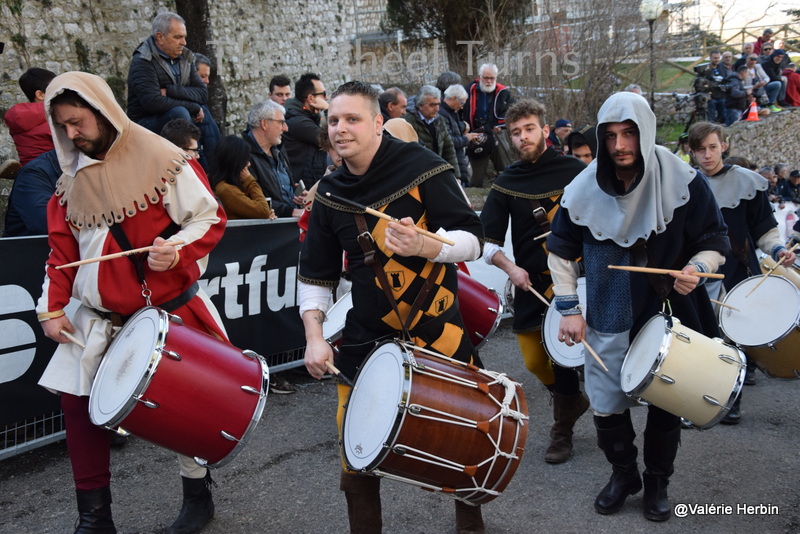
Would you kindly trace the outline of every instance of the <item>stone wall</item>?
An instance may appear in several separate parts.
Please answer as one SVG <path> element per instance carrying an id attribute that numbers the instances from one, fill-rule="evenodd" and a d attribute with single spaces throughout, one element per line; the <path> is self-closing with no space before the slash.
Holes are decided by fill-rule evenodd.
<path id="1" fill-rule="evenodd" d="M 800 169 L 800 108 L 771 115 L 756 122 L 739 121 L 728 128 L 730 146 L 729 155 L 745 157 L 753 163 L 759 166 L 773 166 L 778 163 L 788 163 L 792 169 Z"/>

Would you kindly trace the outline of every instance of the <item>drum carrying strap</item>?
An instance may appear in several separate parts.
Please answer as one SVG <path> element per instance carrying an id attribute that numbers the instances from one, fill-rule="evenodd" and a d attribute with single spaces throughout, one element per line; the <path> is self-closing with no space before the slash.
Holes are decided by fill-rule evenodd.
<path id="1" fill-rule="evenodd" d="M 199 289 L 199 284 L 195 281 L 192 285 L 179 295 L 172 299 L 158 305 L 158 307 L 168 312 L 172 312 L 189 302 L 197 293 Z M 143 295 L 148 305 L 150 305 L 149 298 L 150 291 L 147 287 L 144 274 L 144 263 L 147 253 L 127 255 L 127 257 L 132 263 L 137 274 L 138 280 L 143 288 Z M 119 224 L 114 224 L 109 226 L 109 231 L 117 242 L 122 250 L 125 251 L 133 249 L 129 240 Z M 158 236 L 166 239 L 169 235 L 174 235 L 181 227 L 172 221 Z"/>
<path id="2" fill-rule="evenodd" d="M 646 275 L 649 281 L 662 301 L 666 301 L 668 295 L 673 288 L 673 279 L 667 275 L 648 273 Z M 647 250 L 645 239 L 639 239 L 631 248 L 631 252 L 635 265 L 655 268 L 656 266 Z"/>
<path id="3" fill-rule="evenodd" d="M 532 214 L 537 223 L 541 227 L 542 233 L 546 233 L 550 231 L 550 221 L 547 216 L 547 213 L 545 209 L 537 199 L 533 199 L 529 199 L 532 210 Z"/>
<path id="4" fill-rule="evenodd" d="M 409 332 L 410 323 L 419 311 L 433 287 L 443 267 L 442 263 L 434 263 L 430 273 L 413 303 L 405 321 L 399 310 L 386 274 L 382 266 L 376 257 L 376 251 L 373 238 L 368 228 L 363 214 L 354 214 L 359 233 L 358 241 L 365 255 L 364 263 L 372 267 L 380 286 L 390 303 L 402 326 L 404 335 L 410 340 L 411 336 Z"/>

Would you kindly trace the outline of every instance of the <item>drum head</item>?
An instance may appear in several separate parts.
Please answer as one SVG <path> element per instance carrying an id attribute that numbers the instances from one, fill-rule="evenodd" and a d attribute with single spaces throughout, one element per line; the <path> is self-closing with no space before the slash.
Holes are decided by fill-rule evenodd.
<path id="1" fill-rule="evenodd" d="M 132 398 L 143 391 L 148 378 L 152 375 L 158 354 L 156 350 L 157 343 L 163 343 L 166 332 L 162 332 L 162 313 L 158 308 L 147 307 L 134 314 L 117 334 L 105 354 L 94 381 L 90 395 L 90 418 L 95 425 L 116 424 L 129 413 L 136 401 Z"/>
<path id="2" fill-rule="evenodd" d="M 671 334 L 666 330 L 667 324 L 664 317 L 657 315 L 648 321 L 636 336 L 629 348 L 621 369 L 621 389 L 626 393 L 630 393 L 650 380 L 650 372 L 658 366 L 668 351 Z"/>
<path id="3" fill-rule="evenodd" d="M 769 276 L 748 296 L 750 292 L 761 280 L 763 276 L 754 276 L 739 283 L 727 294 L 723 302 L 730 307 L 720 307 L 720 326 L 726 336 L 736 343 L 745 346 L 757 347 L 780 340 L 797 324 L 800 311 L 800 291 L 787 279 L 777 276 Z"/>
<path id="4" fill-rule="evenodd" d="M 383 447 L 389 441 L 401 413 L 398 408 L 404 393 L 404 349 L 393 341 L 381 345 L 373 351 L 358 374 L 346 407 L 343 424 L 343 450 L 347 464 L 357 470 L 368 469 L 387 450 Z"/>
<path id="5" fill-rule="evenodd" d="M 344 329 L 347 314 L 353 306 L 351 291 L 344 295 L 332 305 L 326 314 L 326 319 L 323 325 L 323 336 L 326 341 L 333 341 L 339 338 L 341 333 Z"/>
<path id="6" fill-rule="evenodd" d="M 570 347 L 558 339 L 558 334 L 561 315 L 555 308 L 555 306 L 550 306 L 546 311 L 542 327 L 542 336 L 545 348 L 548 354 L 555 362 L 563 367 L 572 368 L 583 366 L 585 358 L 585 347 L 582 343 L 578 343 Z M 586 281 L 584 276 L 578 279 L 577 291 L 579 302 L 582 306 L 582 314 L 585 320 L 586 314 Z"/>

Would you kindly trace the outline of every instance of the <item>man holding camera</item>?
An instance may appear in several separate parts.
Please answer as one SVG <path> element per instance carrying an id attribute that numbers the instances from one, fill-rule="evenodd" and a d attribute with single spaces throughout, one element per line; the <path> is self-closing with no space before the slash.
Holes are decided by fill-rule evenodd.
<path id="1" fill-rule="evenodd" d="M 709 58 L 709 63 L 703 67 L 696 67 L 697 76 L 709 80 L 710 93 L 709 108 L 709 119 L 718 123 L 725 123 L 726 115 L 726 88 L 725 81 L 731 73 L 729 69 L 721 62 L 721 52 L 715 49 L 711 51 Z"/>

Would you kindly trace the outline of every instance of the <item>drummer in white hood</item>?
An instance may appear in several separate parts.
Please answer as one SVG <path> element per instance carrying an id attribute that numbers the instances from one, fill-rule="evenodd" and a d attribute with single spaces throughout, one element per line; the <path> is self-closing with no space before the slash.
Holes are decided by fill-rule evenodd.
<path id="1" fill-rule="evenodd" d="M 597 513 L 614 514 L 622 508 L 627 497 L 640 491 L 642 486 L 629 408 L 638 403 L 626 395 L 621 386 L 621 367 L 632 340 L 646 322 L 666 307 L 688 327 L 709 336 L 719 335 L 715 318 L 701 279 L 692 273 L 717 271 L 729 247 L 725 225 L 705 178 L 662 147 L 655 145 L 656 118 L 643 97 L 632 93 L 614 93 L 598 112 L 598 156 L 592 163 L 567 186 L 547 241 L 557 309 L 563 314 L 558 336 L 569 345 L 585 339 L 599 353 L 610 372 L 605 372 L 591 357 L 585 360 L 585 384 L 595 415 L 598 443 L 612 467 L 611 479 L 594 501 Z M 680 438 L 680 418 L 651 404 L 644 433 L 644 516 L 653 521 L 666 521 L 672 514 L 666 490 Z M 577 307 L 577 262 L 582 257 L 585 266 L 587 301 L 586 321 Z M 609 265 L 646 266 L 681 271 L 673 275 L 651 275 L 608 269 Z"/>
<path id="2" fill-rule="evenodd" d="M 207 263 L 207 255 L 223 235 L 226 217 L 208 188 L 187 163 L 183 151 L 166 140 L 131 122 L 117 103 L 108 85 L 99 76 L 70 71 L 55 78 L 48 87 L 44 104 L 63 174 L 48 205 L 48 230 L 51 252 L 47 262 L 43 293 L 36 310 L 46 336 L 60 343 L 39 384 L 60 394 L 80 516 L 75 533 L 116 533 L 111 514 L 109 432 L 92 424 L 89 415 L 89 395 L 94 378 L 111 337 L 126 318 L 150 303 L 146 300 L 144 282 L 153 304 L 180 316 L 185 324 L 227 340 L 220 317 L 196 282 Z M 214 511 L 205 467 L 198 466 L 191 458 L 179 456 L 184 492 L 183 510 L 168 532 L 196 532 L 210 520 Z M 80 260 L 152 245 L 150 253 L 62 269 L 55 267 Z M 71 297 L 81 302 L 71 321 L 63 312 Z M 182 247 L 165 245 L 165 241 L 183 241 Z"/>

